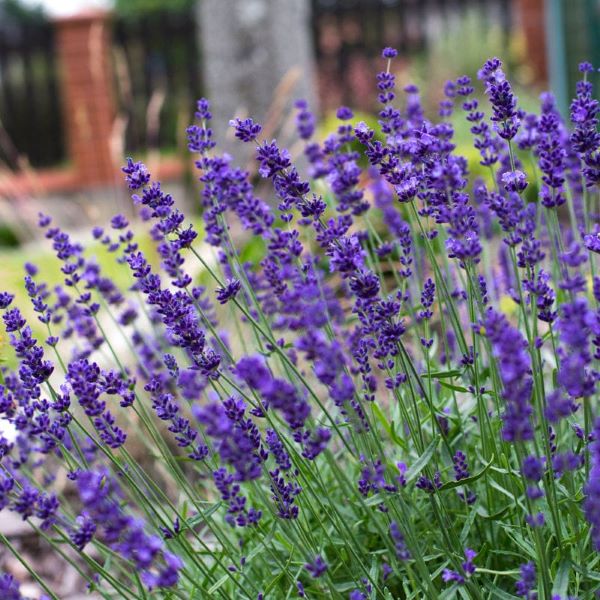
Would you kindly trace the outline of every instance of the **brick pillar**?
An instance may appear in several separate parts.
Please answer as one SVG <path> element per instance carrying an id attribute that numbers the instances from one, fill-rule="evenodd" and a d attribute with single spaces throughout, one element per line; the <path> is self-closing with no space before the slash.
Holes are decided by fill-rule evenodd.
<path id="1" fill-rule="evenodd" d="M 545 15 L 544 0 L 517 0 L 516 4 L 517 16 L 521 30 L 524 36 L 527 50 L 527 60 L 533 69 L 536 82 L 545 84 L 548 80 L 548 71 L 546 50 Z"/>
<path id="2" fill-rule="evenodd" d="M 89 187 L 114 184 L 116 170 L 111 153 L 111 134 L 116 113 L 113 89 L 112 64 L 110 53 L 110 13 L 103 11 L 91 11 L 55 20 L 55 41 L 60 67 L 61 92 L 65 116 L 65 125 L 69 155 L 75 169 L 78 182 L 82 187 Z"/>

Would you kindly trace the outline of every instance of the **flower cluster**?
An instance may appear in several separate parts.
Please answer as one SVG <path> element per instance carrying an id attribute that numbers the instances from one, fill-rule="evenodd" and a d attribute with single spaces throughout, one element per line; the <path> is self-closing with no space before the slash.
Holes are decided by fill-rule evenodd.
<path id="1" fill-rule="evenodd" d="M 542 94 L 538 113 L 524 112 L 498 58 L 485 62 L 475 82 L 464 76 L 447 82 L 436 116 L 423 109 L 416 85 L 396 89 L 395 49 L 385 48 L 375 84 L 379 106 L 376 126 L 357 121 L 351 108 L 339 107 L 332 132 L 323 132 L 305 100 L 296 102 L 296 126 L 310 179 L 294 164 L 293 155 L 250 117 L 231 121 L 236 139 L 253 147 L 257 171 L 242 169 L 214 143 L 209 102 L 201 99 L 186 138 L 198 169 L 200 221 L 192 223 L 143 163 L 129 159 L 122 170 L 140 218 L 113 217 L 108 228 L 94 227 L 91 251 L 41 214 L 39 224 L 61 267 L 62 283 L 51 285 L 35 265 L 25 264 L 23 306 L 8 292 L 0 292 L 0 310 L 8 344 L 0 369 L 0 506 L 30 523 L 101 597 L 246 598 L 423 598 L 454 597 L 591 598 L 598 588 L 594 566 L 600 546 L 600 415 L 597 402 L 600 352 L 599 222 L 594 210 L 600 179 L 600 137 L 591 66 L 584 63 L 568 124 L 550 94 Z M 10 575 L 1 575 L 0 596 L 21 599 L 19 583 Z M 464 157 L 454 127 L 466 129 L 476 150 Z M 27 565 L 35 581 L 51 594 L 35 565 Z M 104 268 L 104 257 L 115 260 L 115 273 Z"/>

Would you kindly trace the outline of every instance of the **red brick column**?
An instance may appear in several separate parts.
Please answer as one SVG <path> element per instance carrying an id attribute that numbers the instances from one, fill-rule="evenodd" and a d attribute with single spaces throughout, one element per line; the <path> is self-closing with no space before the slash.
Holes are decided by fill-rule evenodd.
<path id="1" fill-rule="evenodd" d="M 112 66 L 110 54 L 110 13 L 103 11 L 95 11 L 55 20 L 56 49 L 60 63 L 61 88 L 69 155 L 75 169 L 79 185 L 83 187 L 114 184 L 116 169 L 111 156 L 110 141 L 113 124 L 116 113 L 113 87 Z"/>
<path id="2" fill-rule="evenodd" d="M 546 23 L 545 18 L 544 0 L 517 0 L 516 4 L 517 16 L 519 24 L 525 38 L 527 53 L 527 61 L 533 69 L 535 80 L 539 83 L 546 83 L 548 79 L 548 75 L 545 30 Z"/>

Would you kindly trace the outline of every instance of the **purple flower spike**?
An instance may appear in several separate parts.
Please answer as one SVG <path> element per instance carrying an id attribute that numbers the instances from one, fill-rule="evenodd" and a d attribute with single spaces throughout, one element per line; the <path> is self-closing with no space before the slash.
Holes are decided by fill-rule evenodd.
<path id="1" fill-rule="evenodd" d="M 251 118 L 243 119 L 238 119 L 230 120 L 229 125 L 235 128 L 235 136 L 243 142 L 248 142 L 255 141 L 262 129 L 260 125 L 254 122 Z"/>
<path id="2" fill-rule="evenodd" d="M 399 527 L 395 521 L 392 521 L 390 525 L 390 535 L 394 543 L 396 556 L 398 560 L 405 561 L 410 559 L 411 557 L 410 553 L 406 545 L 403 534 L 401 532 Z"/>
<path id="3" fill-rule="evenodd" d="M 503 398 L 507 404 L 503 417 L 504 424 L 502 434 L 505 441 L 526 441 L 533 438 L 533 428 L 531 422 L 532 407 L 530 401 L 533 382 L 531 375 L 531 364 L 526 341 L 518 330 L 511 327 L 506 318 L 501 314 L 490 308 L 482 325 L 482 333 L 490 340 L 495 358 L 498 363 L 500 375 L 503 385 Z"/>
<path id="4" fill-rule="evenodd" d="M 584 490 L 586 496 L 583 505 L 585 515 L 587 520 L 591 526 L 591 532 L 592 544 L 597 551 L 600 551 L 600 417 L 595 420 L 593 433 L 595 438 L 590 448 L 591 456 L 591 467 L 588 480 Z"/>
<path id="5" fill-rule="evenodd" d="M 236 297 L 241 288 L 241 282 L 236 279 L 230 279 L 226 281 L 226 282 L 224 287 L 217 290 L 217 299 L 220 304 L 225 304 L 231 300 Z"/>
<path id="6" fill-rule="evenodd" d="M 339 107 L 336 114 L 337 118 L 343 121 L 352 119 L 353 117 L 353 113 L 351 109 L 345 106 L 341 106 L 343 107 Z"/>
<path id="7" fill-rule="evenodd" d="M 0 597 L 4 600 L 25 600 L 25 597 L 21 595 L 19 582 L 11 575 L 3 572 L 0 576 Z"/>
<path id="8" fill-rule="evenodd" d="M 536 572 L 535 563 L 530 562 L 520 565 L 520 578 L 515 585 L 515 590 L 518 595 L 527 600 L 537 600 L 537 593 L 533 591 L 536 585 Z"/>
<path id="9" fill-rule="evenodd" d="M 301 139 L 306 140 L 310 139 L 315 131 L 316 123 L 316 119 L 313 113 L 309 110 L 308 103 L 304 100 L 299 100 L 295 102 L 295 106 L 298 110 L 296 117 L 296 128 Z"/>
<path id="10" fill-rule="evenodd" d="M 316 579 L 322 576 L 328 569 L 328 565 L 320 555 L 318 555 L 310 562 L 305 564 L 304 566 L 311 576 Z"/>
<path id="11" fill-rule="evenodd" d="M 464 575 L 450 569 L 444 569 L 442 576 L 443 581 L 447 583 L 454 582 L 459 585 L 463 585 L 466 583 L 466 579 L 471 577 L 475 573 L 476 569 L 473 561 L 477 554 L 475 551 L 469 548 L 464 549 L 465 560 L 461 564 L 464 574 Z"/>
<path id="12" fill-rule="evenodd" d="M 9 307 L 13 300 L 14 299 L 14 295 L 7 292 L 1 292 L 0 295 L 0 309 L 5 309 Z"/>
<path id="13" fill-rule="evenodd" d="M 470 474 L 468 468 L 466 455 L 462 451 L 457 451 L 453 458 L 454 465 L 455 477 L 456 481 L 468 478 Z"/>

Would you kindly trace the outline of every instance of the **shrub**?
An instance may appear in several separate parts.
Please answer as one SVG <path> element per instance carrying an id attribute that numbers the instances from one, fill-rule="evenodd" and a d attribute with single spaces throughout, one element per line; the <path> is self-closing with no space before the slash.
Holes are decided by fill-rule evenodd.
<path id="1" fill-rule="evenodd" d="M 129 159 L 123 170 L 142 218 L 148 222 L 162 262 L 160 273 L 146 259 L 127 220 L 118 214 L 108 232 L 96 227 L 94 234 L 132 275 L 131 289 L 121 292 L 72 239 L 42 215 L 39 222 L 62 265 L 66 285 L 50 291 L 32 265 L 27 265 L 26 289 L 49 338 L 37 341 L 9 293 L 0 295 L 4 323 L 20 365 L 2 372 L 1 408 L 15 435 L 2 439 L 1 506 L 20 514 L 104 598 L 229 598 L 590 598 L 599 587 L 600 511 L 600 425 L 596 393 L 600 340 L 600 279 L 594 275 L 600 237 L 594 214 L 599 174 L 597 112 L 586 63 L 571 109 L 571 129 L 563 122 L 549 93 L 542 96 L 540 115 L 521 112 L 498 58 L 487 61 L 479 73 L 492 109 L 486 117 L 466 76 L 447 84 L 438 120 L 425 119 L 415 87 L 408 87 L 404 110 L 397 109 L 390 63 L 397 53 L 388 47 L 383 53 L 388 68 L 377 76 L 380 134 L 363 124 L 351 125 L 352 110 L 340 108 L 338 130 L 321 144 L 311 140 L 315 123 L 305 102 L 298 103 L 298 121 L 312 182 L 305 181 L 276 141 L 262 140 L 260 125 L 249 119 L 232 121 L 237 139 L 255 146 L 260 176 L 272 184 L 275 208 L 256 196 L 247 174 L 214 150 L 208 102 L 198 102 L 197 123 L 187 130 L 190 151 L 198 155 L 206 244 L 142 164 Z M 463 111 L 488 180 L 470 179 L 467 161 L 454 153 L 451 112 Z M 261 240 L 243 263 L 229 226 L 234 224 Z M 198 266 L 212 281 L 207 289 L 194 285 Z M 57 597 L 30 564 L 30 573 L 49 595 Z M 7 575 L 0 584 L 11 594 L 18 583 Z M 71 482 L 63 488 L 52 483 L 62 470 Z M 357 165 L 362 156 L 370 163 L 366 174 Z M 535 181 L 538 194 L 525 195 Z"/>

